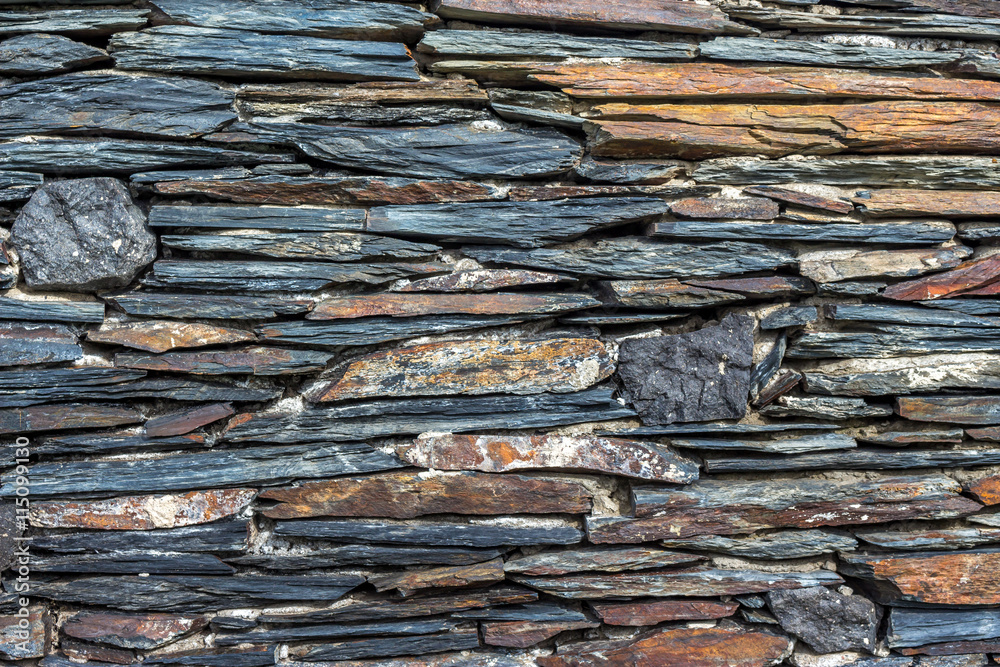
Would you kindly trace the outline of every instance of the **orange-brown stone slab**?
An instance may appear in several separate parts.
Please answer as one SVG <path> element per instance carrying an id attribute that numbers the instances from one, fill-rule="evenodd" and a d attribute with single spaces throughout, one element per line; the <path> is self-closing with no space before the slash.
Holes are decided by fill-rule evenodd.
<path id="1" fill-rule="evenodd" d="M 362 477 L 349 477 L 306 483 L 291 487 L 265 490 L 260 498 L 281 501 L 279 505 L 263 512 L 268 517 L 279 519 L 303 518 L 321 516 L 345 516 L 411 518 L 424 515 L 446 513 L 480 515 L 556 513 L 578 514 L 587 513 L 591 509 L 592 496 L 583 485 L 572 481 L 549 480 L 521 475 L 490 475 L 470 472 L 433 474 L 409 472 L 392 472 Z"/>
<path id="2" fill-rule="evenodd" d="M 854 206 L 851 202 L 827 198 L 777 186 L 753 186 L 744 189 L 744 193 L 767 197 L 777 201 L 804 207 L 829 211 L 842 214 L 848 214 L 854 210 Z"/>
<path id="3" fill-rule="evenodd" d="M 140 321 L 136 322 L 106 322 L 98 330 L 88 332 L 87 339 L 92 342 L 123 346 L 153 352 L 165 352 L 172 349 L 183 348 L 193 348 L 211 345 L 231 344 L 252 341 L 256 339 L 252 332 L 237 329 L 194 322 L 164 321 Z"/>
<path id="4" fill-rule="evenodd" d="M 547 392 L 564 393 L 582 390 L 610 376 L 614 369 L 614 362 L 605 346 L 598 340 L 582 338 L 555 338 L 541 341 L 521 340 L 498 341 L 482 340 L 431 343 L 378 352 L 363 356 L 347 365 L 339 378 L 326 386 L 319 395 L 318 401 L 334 401 L 382 396 L 473 395 L 495 393 L 528 394 Z"/>
<path id="5" fill-rule="evenodd" d="M 201 406 L 193 409 L 174 412 L 149 419 L 145 425 L 145 434 L 149 437 L 163 437 L 186 434 L 196 429 L 235 414 L 231 403 L 218 403 Z"/>
<path id="6" fill-rule="evenodd" d="M 853 198 L 853 202 L 864 210 L 865 214 L 872 217 L 938 216 L 951 217 L 995 217 L 1000 209 L 1000 193 L 988 191 L 933 191 L 909 189 L 885 189 L 866 191 Z"/>
<path id="7" fill-rule="evenodd" d="M 599 627 L 599 623 L 588 621 L 486 621 L 481 624 L 484 644 L 509 648 L 526 648 L 537 644 L 566 631 Z"/>
<path id="8" fill-rule="evenodd" d="M 102 500 L 86 500 L 35 502 L 31 504 L 30 525 L 52 528 L 73 528 L 107 530 L 146 530 L 186 526 L 212 522 L 236 514 L 250 503 L 257 493 L 255 489 L 236 488 L 216 490 L 195 491 L 174 495 L 156 495 L 124 496 Z"/>
<path id="9" fill-rule="evenodd" d="M 655 625 L 665 621 L 718 619 L 733 615 L 739 607 L 739 603 L 696 600 L 640 600 L 624 602 L 590 602 L 591 608 L 605 624 L 619 626 L 646 626 Z"/>
<path id="10" fill-rule="evenodd" d="M 973 551 L 954 553 L 854 554 L 840 554 L 845 574 L 863 579 L 875 586 L 877 601 L 951 605 L 988 605 L 1000 603 L 1000 551 L 983 549 Z"/>
<path id="11" fill-rule="evenodd" d="M 983 425 L 1000 424 L 1000 396 L 908 396 L 896 398 L 896 412 L 902 417 L 915 421 Z"/>
<path id="12" fill-rule="evenodd" d="M 409 571 L 398 574 L 376 575 L 368 578 L 368 583 L 372 584 L 378 591 L 395 590 L 405 597 L 423 589 L 432 588 L 448 588 L 484 585 L 503 581 L 505 577 L 502 558 L 497 558 L 489 561 L 467 565 L 433 568 L 425 570 Z"/>
<path id="13" fill-rule="evenodd" d="M 510 293 L 484 294 L 429 294 L 377 293 L 335 297 L 318 302 L 314 310 L 308 315 L 307 319 L 324 320 L 379 316 L 405 317 L 438 314 L 484 314 L 489 315 L 535 313 L 557 313 L 594 307 L 600 305 L 599 301 L 583 294 L 532 294 Z"/>
<path id="14" fill-rule="evenodd" d="M 758 197 L 748 198 L 721 198 L 702 197 L 684 199 L 670 203 L 670 213 L 683 218 L 720 219 L 772 220 L 779 215 L 780 209 L 777 203 L 770 199 Z"/>
<path id="15" fill-rule="evenodd" d="M 948 271 L 889 286 L 883 293 L 887 298 L 906 301 L 931 300 L 967 293 L 978 288 L 1000 281 L 1000 254 L 967 261 Z"/>
<path id="16" fill-rule="evenodd" d="M 62 633 L 77 639 L 126 648 L 148 650 L 167 644 L 182 636 L 202 629 L 208 625 L 207 618 L 200 616 L 191 616 L 156 613 L 141 613 L 137 614 L 85 611 L 73 615 L 62 626 Z"/>
<path id="17" fill-rule="evenodd" d="M 763 667 L 776 664 L 791 652 L 793 641 L 787 637 L 761 631 L 717 627 L 713 628 L 673 628 L 657 629 L 641 635 L 637 639 L 614 642 L 583 642 L 576 648 L 571 644 L 562 645 L 555 655 L 540 657 L 537 663 L 542 667 L 628 667 L 646 665 L 660 667 Z"/>
<path id="18" fill-rule="evenodd" d="M 698 466 L 696 462 L 679 454 L 669 447 L 649 442 L 591 436 L 544 436 L 437 434 L 423 434 L 413 442 L 397 446 L 397 455 L 409 464 L 439 470 L 475 470 L 495 473 L 531 469 L 548 469 L 596 472 L 643 479 L 677 483 L 688 483 L 698 478 Z"/>
<path id="19" fill-rule="evenodd" d="M 978 500 L 986 505 L 995 505 L 1000 504 L 1000 475 L 993 475 L 980 478 L 969 484 L 967 490 L 971 494 Z"/>

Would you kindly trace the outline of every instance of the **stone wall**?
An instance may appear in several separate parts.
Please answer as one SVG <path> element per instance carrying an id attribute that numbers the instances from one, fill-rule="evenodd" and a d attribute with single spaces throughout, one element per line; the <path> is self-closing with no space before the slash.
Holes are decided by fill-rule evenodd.
<path id="1" fill-rule="evenodd" d="M 0 441 L 4 452 L 0 480 L 0 660 L 20 665 L 507 667 L 759 667 L 956 667 L 989 664 L 1000 647 L 1000 405 L 1000 60 L 1000 4 L 992 0 L 793 0 L 726 4 L 669 0 L 439 0 L 427 6 L 375 0 L 0 0 Z"/>

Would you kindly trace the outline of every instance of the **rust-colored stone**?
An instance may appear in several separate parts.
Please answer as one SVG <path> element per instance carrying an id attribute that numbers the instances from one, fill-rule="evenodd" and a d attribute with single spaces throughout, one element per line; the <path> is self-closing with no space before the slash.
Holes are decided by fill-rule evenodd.
<path id="1" fill-rule="evenodd" d="M 255 337 L 252 332 L 237 329 L 194 322 L 164 321 L 150 321 L 132 322 L 105 322 L 98 330 L 87 332 L 87 339 L 92 342 L 123 346 L 157 353 L 179 348 L 192 348 L 213 345 L 229 344 L 253 341 Z"/>
<path id="2" fill-rule="evenodd" d="M 854 206 L 851 202 L 827 198 L 777 186 L 753 186 L 743 189 L 745 193 L 767 197 L 777 201 L 804 207 L 835 212 L 835 213 L 846 214 L 853 212 Z"/>
<path id="3" fill-rule="evenodd" d="M 85 611 L 73 615 L 62 625 L 62 632 L 68 636 L 83 640 L 131 649 L 153 649 L 167 644 L 184 635 L 201 630 L 208 625 L 208 619 L 200 616 L 189 616 L 155 613 L 143 613 L 137 614 Z"/>
<path id="4" fill-rule="evenodd" d="M 773 200 L 759 197 L 747 198 L 721 198 L 702 197 L 684 199 L 670 203 L 670 212 L 679 217 L 705 219 L 729 219 L 770 220 L 776 218 L 780 212 L 779 206 Z"/>
<path id="5" fill-rule="evenodd" d="M 0 656 L 13 660 L 20 660 L 34 658 L 40 658 L 46 655 L 48 639 L 48 618 L 43 607 L 29 607 L 27 618 L 19 618 L 13 613 L 7 613 L 0 615 Z M 27 627 L 21 627 L 20 623 L 23 619 L 27 623 Z"/>
<path id="6" fill-rule="evenodd" d="M 951 270 L 889 286 L 883 293 L 887 298 L 906 301 L 929 300 L 939 299 L 961 294 L 1000 281 L 1000 254 L 968 261 Z"/>
<path id="7" fill-rule="evenodd" d="M 949 605 L 987 605 L 1000 603 L 1000 551 L 983 550 L 960 553 L 853 554 L 841 554 L 841 558 L 848 566 L 845 573 L 873 582 L 884 600 Z"/>
<path id="8" fill-rule="evenodd" d="M 971 396 L 913 397 L 897 397 L 896 412 L 902 417 L 916 421 L 983 425 L 1000 424 L 1000 396 Z"/>
<path id="9" fill-rule="evenodd" d="M 145 434 L 149 437 L 165 437 L 186 434 L 196 429 L 232 415 L 235 411 L 230 403 L 216 403 L 202 406 L 192 409 L 169 413 L 149 419 L 145 425 Z"/>
<path id="10" fill-rule="evenodd" d="M 404 597 L 423 589 L 432 588 L 441 588 L 464 587 L 496 583 L 505 579 L 502 557 L 487 561 L 470 565 L 452 566 L 405 572 L 398 574 L 376 575 L 368 578 L 368 582 L 379 591 L 395 589 Z"/>
<path id="11" fill-rule="evenodd" d="M 475 269 L 477 270 L 460 271 L 447 275 L 416 279 L 402 279 L 392 284 L 391 291 L 400 292 L 485 292 L 514 287 L 525 287 L 570 282 L 569 278 L 557 274 L 521 269 Z"/>
<path id="12" fill-rule="evenodd" d="M 62 653 L 73 661 L 87 665 L 97 664 L 106 665 L 116 664 L 121 665 L 134 665 L 139 657 L 134 651 L 125 649 L 88 643 L 68 638 L 60 638 L 60 648 Z"/>
<path id="13" fill-rule="evenodd" d="M 32 503 L 29 518 L 31 525 L 50 528 L 73 528 L 107 530 L 146 530 L 186 526 L 207 523 L 236 514 L 250 503 L 256 495 L 256 489 L 237 488 L 216 490 L 195 491 L 174 495 L 153 495 L 125 496 L 103 500 L 36 501 Z"/>
<path id="14" fill-rule="evenodd" d="M 978 500 L 986 505 L 996 505 L 1000 504 L 1000 475 L 993 475 L 980 478 L 969 484 L 966 490 Z"/>
<path id="15" fill-rule="evenodd" d="M 792 639 L 766 632 L 744 630 L 740 628 L 710 628 L 667 628 L 650 631 L 633 640 L 581 643 L 577 649 L 570 644 L 562 646 L 557 654 L 537 658 L 540 667 L 597 667 L 653 665 L 657 667 L 763 667 L 776 664 L 792 650 Z"/>
<path id="16" fill-rule="evenodd" d="M 286 519 L 325 516 L 345 516 L 411 518 L 424 515 L 449 513 L 477 515 L 530 514 L 564 513 L 571 514 L 587 513 L 590 509 L 592 497 L 583 485 L 570 481 L 549 480 L 519 475 L 490 475 L 467 472 L 429 475 L 411 472 L 393 472 L 361 477 L 349 477 L 306 483 L 291 487 L 265 490 L 260 497 L 282 503 L 262 513 L 271 518 Z"/>
<path id="17" fill-rule="evenodd" d="M 863 209 L 866 215 L 873 217 L 944 216 L 976 217 L 980 216 L 995 217 L 1000 206 L 1000 193 L 979 190 L 975 191 L 937 191 L 902 189 L 884 189 L 866 191 L 851 199 L 854 203 Z"/>
<path id="18" fill-rule="evenodd" d="M 589 115 L 595 118 L 591 150 L 594 155 L 614 157 L 679 157 L 691 159 L 737 155 L 759 155 L 777 157 L 794 154 L 830 154 L 848 150 L 864 153 L 907 153 L 911 152 L 994 153 L 1000 144 L 1000 106 L 967 102 L 935 102 L 883 101 L 864 104 L 818 105 L 746 104 L 712 105 L 635 105 L 610 102 L 593 108 Z"/>
<path id="19" fill-rule="evenodd" d="M 597 29 L 648 30 L 704 34 L 731 32 L 746 34 L 751 31 L 744 26 L 728 21 L 726 15 L 714 7 L 669 0 L 636 0 L 626 3 L 595 3 L 590 0 L 442 0 L 435 10 L 443 18 L 482 21 L 501 21 L 506 24 L 540 25 L 548 29 L 556 26 Z"/>
<path id="20" fill-rule="evenodd" d="M 180 196 L 203 195 L 212 199 L 237 203 L 279 205 L 349 205 L 414 204 L 492 200 L 501 198 L 498 188 L 477 182 L 421 180 L 387 177 L 312 177 L 265 176 L 253 178 L 239 179 L 183 180 L 159 182 L 152 187 L 156 194 Z"/>
<path id="21" fill-rule="evenodd" d="M 509 648 L 525 648 L 535 645 L 566 631 L 599 627 L 599 623 L 587 621 L 486 621 L 481 624 L 484 644 Z"/>
<path id="22" fill-rule="evenodd" d="M 823 98 L 835 96 L 858 98 L 915 100 L 970 100 L 993 101 L 1000 97 L 1000 83 L 971 79 L 890 75 L 861 70 L 776 66 L 746 66 L 715 63 L 624 63 L 611 67 L 601 62 L 540 65 L 532 69 L 529 78 L 554 86 L 575 97 L 585 98 L 682 99 L 698 97 L 706 101 Z"/>
<path id="23" fill-rule="evenodd" d="M 493 473 L 527 469 L 551 469 L 588 471 L 644 479 L 687 484 L 698 477 L 698 464 L 667 447 L 648 442 L 590 436 L 523 436 L 440 434 L 425 434 L 414 441 L 397 447 L 397 454 L 409 464 L 441 470 L 475 470 Z"/>
<path id="24" fill-rule="evenodd" d="M 431 343 L 372 353 L 350 363 L 339 378 L 322 390 L 317 400 L 333 401 L 380 396 L 403 396 L 500 393 L 529 394 L 545 392 L 565 393 L 581 390 L 606 378 L 614 371 L 614 362 L 604 345 L 599 340 L 580 338 L 555 338 L 541 341 L 521 340 L 498 341 L 482 340 Z"/>
<path id="25" fill-rule="evenodd" d="M 0 410 L 0 434 L 10 434 L 83 428 L 105 428 L 143 422 L 142 416 L 133 408 L 106 405 L 74 404 L 59 404 L 57 405 L 40 405 L 21 408 Z"/>
<path id="26" fill-rule="evenodd" d="M 555 313 L 588 308 L 600 305 L 599 301 L 583 294 L 530 294 L 508 293 L 486 294 L 426 294 L 381 293 L 333 297 L 319 302 L 307 318 L 319 320 L 342 319 L 375 316 L 403 317 L 438 314 L 482 314 L 489 315 L 535 313 Z"/>
<path id="27" fill-rule="evenodd" d="M 625 626 L 652 626 L 666 621 L 718 619 L 733 615 L 739 607 L 738 603 L 732 602 L 728 603 L 696 600 L 653 600 L 647 601 L 612 602 L 591 602 L 590 606 L 602 621 L 608 625 Z"/>

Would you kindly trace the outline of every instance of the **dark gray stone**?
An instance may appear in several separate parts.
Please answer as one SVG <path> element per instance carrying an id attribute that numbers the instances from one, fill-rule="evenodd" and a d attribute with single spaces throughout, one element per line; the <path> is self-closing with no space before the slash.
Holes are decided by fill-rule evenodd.
<path id="1" fill-rule="evenodd" d="M 859 595 L 847 596 L 821 586 L 789 590 L 772 591 L 768 593 L 768 601 L 772 612 L 784 630 L 800 638 L 817 652 L 826 653 L 854 650 L 875 653 L 878 626 L 881 614 L 876 604 Z"/>
<path id="2" fill-rule="evenodd" d="M 279 521 L 275 528 L 275 535 L 303 537 L 349 542 L 364 542 L 443 546 L 490 547 L 505 545 L 520 546 L 577 544 L 582 541 L 583 532 L 573 525 L 561 522 L 554 525 L 549 519 L 523 520 L 516 526 L 503 522 L 493 524 L 469 521 L 443 520 L 424 520 L 406 521 L 387 519 L 318 519 L 314 520 Z"/>
<path id="3" fill-rule="evenodd" d="M 5 570 L 15 562 L 16 558 L 15 550 L 18 545 L 18 539 L 22 532 L 22 526 L 18 522 L 17 509 L 13 500 L 8 500 L 0 503 L 0 571 Z"/>
<path id="4" fill-rule="evenodd" d="M 963 52 L 958 50 L 929 51 L 818 42 L 790 39 L 757 38 L 751 37 L 719 37 L 700 45 L 701 56 L 719 60 L 764 62 L 833 67 L 897 68 L 920 67 L 955 62 L 962 58 Z"/>
<path id="5" fill-rule="evenodd" d="M 685 221 L 655 223 L 650 225 L 648 234 L 655 237 L 711 239 L 758 240 L 787 240 L 805 242 L 845 242 L 857 244 L 871 243 L 907 245 L 941 243 L 952 239 L 956 232 L 954 225 L 943 221 L 890 222 L 870 224 L 849 223 L 805 224 L 790 224 L 748 221 Z"/>
<path id="6" fill-rule="evenodd" d="M 63 36 L 42 34 L 29 34 L 11 38 L 0 43 L 0 74 L 19 76 L 36 76 L 63 72 L 110 59 L 108 54 L 101 49 L 89 45 L 76 42 Z"/>
<path id="7" fill-rule="evenodd" d="M 750 536 L 736 536 L 706 535 L 687 538 L 669 538 L 660 542 L 665 547 L 704 551 L 717 552 L 739 557 L 775 560 L 803 558 L 842 551 L 851 551 L 857 548 L 857 540 L 843 534 L 811 529 L 803 530 L 785 530 Z"/>
<path id="8" fill-rule="evenodd" d="M 887 640 L 890 647 L 895 648 L 913 647 L 939 643 L 990 640 L 1000 638 L 1000 609 L 962 610 L 928 609 L 913 609 L 898 607 L 891 610 L 887 628 Z"/>
<path id="9" fill-rule="evenodd" d="M 682 42 L 660 42 L 629 39 L 562 34 L 547 32 L 525 32 L 465 30 L 437 30 L 426 34 L 417 47 L 418 52 L 439 56 L 459 56 L 463 59 L 497 59 L 520 58 L 544 60 L 581 57 L 590 58 L 625 58 L 662 61 L 693 60 L 699 50 L 695 45 Z"/>
<path id="10" fill-rule="evenodd" d="M 625 386 L 624 395 L 636 408 L 644 423 L 653 424 L 735 418 L 742 418 L 746 412 L 753 350 L 753 320 L 747 316 L 729 315 L 718 325 L 694 332 L 663 337 L 630 339 L 622 342 L 619 357 L 619 374 Z"/>
<path id="11" fill-rule="evenodd" d="M 239 231 L 223 234 L 164 234 L 159 238 L 164 247 L 188 252 L 211 253 L 229 253 L 260 257 L 348 262 L 376 259 L 430 258 L 442 248 L 435 245 L 354 232 L 332 232 L 322 233 L 300 232 L 283 233 L 254 230 L 246 232 Z"/>
<path id="12" fill-rule="evenodd" d="M 17 201 L 27 199 L 43 182 L 43 174 L 28 172 L 11 171 L 7 172 L 0 172 L 0 202 Z M 0 144 L 0 157 L 2 157 L 2 144 Z"/>
<path id="13" fill-rule="evenodd" d="M 124 286 L 130 283 L 141 270 L 156 258 L 156 238 L 147 227 L 145 215 L 133 202 L 125 184 L 113 178 L 90 178 L 54 182 L 39 188 L 21 210 L 13 226 L 12 240 L 21 257 L 22 271 L 27 284 L 35 289 L 86 291 Z"/>

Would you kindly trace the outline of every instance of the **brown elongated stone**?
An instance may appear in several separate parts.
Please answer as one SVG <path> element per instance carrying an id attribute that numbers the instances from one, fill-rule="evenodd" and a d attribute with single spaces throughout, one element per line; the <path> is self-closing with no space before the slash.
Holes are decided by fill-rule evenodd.
<path id="1" fill-rule="evenodd" d="M 507 288 L 554 284 L 562 282 L 570 282 L 569 278 L 552 273 L 522 269 L 477 269 L 473 270 L 460 271 L 447 275 L 416 279 L 401 279 L 392 284 L 389 289 L 395 292 L 487 292 Z"/>
<path id="2" fill-rule="evenodd" d="M 604 292 L 615 305 L 639 308 L 679 308 L 702 307 L 725 305 L 746 300 L 743 295 L 686 284 L 674 279 L 661 280 L 626 280 L 602 281 L 598 283 Z"/>
<path id="3" fill-rule="evenodd" d="M 648 442 L 591 436 L 522 436 L 442 434 L 431 433 L 420 436 L 413 442 L 400 445 L 396 448 L 397 455 L 410 464 L 438 470 L 476 470 L 484 472 L 504 472 L 527 469 L 549 469 L 589 471 L 664 482 L 687 483 L 698 478 L 698 466 L 696 462 L 677 453 L 669 447 Z"/>
<path id="4" fill-rule="evenodd" d="M 950 217 L 995 217 L 1000 203 L 1000 193 L 985 191 L 930 191 L 914 189 L 884 189 L 865 191 L 852 199 L 855 204 L 862 208 L 865 214 L 872 217 L 897 217 L 917 215 L 928 215 Z"/>
<path id="5" fill-rule="evenodd" d="M 670 212 L 677 216 L 687 218 L 770 220 L 776 218 L 780 212 L 778 204 L 769 199 L 757 197 L 751 198 L 717 198 L 703 197 L 684 199 L 670 204 Z"/>
<path id="6" fill-rule="evenodd" d="M 547 576 L 589 571 L 610 572 L 651 569 L 694 563 L 705 559 L 701 556 L 668 551 L 651 547 L 586 547 L 572 550 L 546 551 L 509 559 L 504 566 L 506 572 L 535 576 Z"/>
<path id="7" fill-rule="evenodd" d="M 0 616 L 0 656 L 14 660 L 37 658 L 45 656 L 48 649 L 48 628 L 50 621 L 44 607 L 24 607 L 28 616 L 19 618 L 15 613 L 7 613 Z"/>
<path id="8" fill-rule="evenodd" d="M 698 279 L 685 281 L 687 284 L 705 288 L 716 289 L 743 294 L 747 296 L 759 298 L 798 296 L 803 296 L 815 293 L 815 287 L 810 281 L 795 277 L 774 276 L 770 277 L 714 279 Z"/>
<path id="9" fill-rule="evenodd" d="M 704 620 L 724 618 L 733 615 L 739 607 L 739 603 L 695 600 L 655 600 L 645 601 L 640 600 L 624 602 L 590 602 L 589 606 L 605 624 L 619 626 L 648 626 L 667 621 L 690 620 Z"/>
<path id="10" fill-rule="evenodd" d="M 472 395 L 493 393 L 532 394 L 546 392 L 565 393 L 581 390 L 608 377 L 614 371 L 614 362 L 604 345 L 597 340 L 580 338 L 556 338 L 542 341 L 519 340 L 501 341 L 481 340 L 431 343 L 368 354 L 349 364 L 337 380 L 327 385 L 318 396 L 318 401 L 332 401 L 381 396 L 399 396 Z"/>
<path id="11" fill-rule="evenodd" d="M 505 577 L 502 558 L 497 558 L 489 561 L 467 565 L 444 567 L 393 574 L 370 576 L 367 581 L 379 591 L 396 589 L 404 598 L 421 589 L 463 587 L 482 585 L 503 581 Z"/>
<path id="12" fill-rule="evenodd" d="M 346 516 L 411 518 L 424 515 L 446 513 L 496 515 L 510 514 L 587 513 L 591 507 L 592 496 L 583 485 L 568 481 L 547 480 L 519 475 L 489 475 L 469 472 L 428 474 L 408 472 L 392 472 L 356 478 L 344 478 L 305 483 L 293 487 L 265 490 L 260 497 L 282 503 L 263 512 L 265 516 L 277 519 L 303 518 L 321 516 Z"/>
<path id="13" fill-rule="evenodd" d="M 814 474 L 794 478 L 759 481 L 730 481 L 703 479 L 681 489 L 632 487 L 634 517 L 592 517 L 587 520 L 588 537 L 592 543 L 639 543 L 651 540 L 683 538 L 699 535 L 724 535 L 750 533 L 763 529 L 783 527 L 814 528 L 826 525 L 864 524 L 913 519 L 950 518 L 973 513 L 980 508 L 979 504 L 960 495 L 961 486 L 950 478 L 939 475 L 867 479 L 859 473 L 844 473 L 843 479 L 833 480 Z"/>
<path id="14" fill-rule="evenodd" d="M 778 186 L 764 185 L 744 188 L 744 193 L 767 197 L 771 199 L 793 205 L 845 214 L 853 213 L 854 207 L 851 202 L 828 198 Z"/>
<path id="15" fill-rule="evenodd" d="M 926 604 L 971 605 L 997 604 L 1000 600 L 1000 550 L 977 549 L 972 551 L 953 553 L 840 554 L 845 573 L 862 579 L 872 584 L 876 591 L 876 599 L 881 602 L 913 602 Z"/>
<path id="16" fill-rule="evenodd" d="M 491 646 L 497 646 L 509 648 L 526 648 L 542 642 L 566 631 L 599 627 L 599 623 L 588 621 L 538 621 L 525 620 L 521 621 L 488 621 L 481 624 L 484 643 Z"/>
<path id="17" fill-rule="evenodd" d="M 955 268 L 973 252 L 963 245 L 941 248 L 930 248 L 862 250 L 857 248 L 820 250 L 803 253 L 799 257 L 799 273 L 822 284 L 859 278 L 886 277 L 910 277 L 927 273 L 937 270 Z"/>
<path id="18" fill-rule="evenodd" d="M 198 374 L 218 374 L 241 373 L 257 375 L 281 375 L 312 372 L 323 370 L 334 355 L 322 352 L 258 346 L 253 346 L 220 351 L 192 352 L 167 352 L 158 355 L 126 352 L 115 354 L 115 365 L 119 367 L 172 372 L 184 372 Z"/>
<path id="19" fill-rule="evenodd" d="M 679 157 L 687 159 L 741 155 L 758 155 L 777 157 L 798 153 L 820 155 L 850 150 L 862 153 L 911 153 L 916 152 L 993 153 L 1000 142 L 997 122 L 1000 117 L 1000 107 L 982 103 L 950 102 L 882 101 L 864 104 L 818 105 L 745 104 L 701 105 L 634 105 L 622 103 L 608 103 L 594 107 L 588 115 L 594 117 L 591 150 L 594 155 L 613 157 Z"/>
<path id="20" fill-rule="evenodd" d="M 208 618 L 201 616 L 191 616 L 157 613 L 145 613 L 137 614 L 106 612 L 92 612 L 86 611 L 75 614 L 65 621 L 61 627 L 62 633 L 77 639 L 131 649 L 149 650 L 168 644 L 185 635 L 205 628 L 208 624 Z"/>
<path id="21" fill-rule="evenodd" d="M 403 317 L 438 314 L 488 314 L 555 313 L 589 308 L 601 305 L 598 300 L 583 294 L 530 294 L 504 293 L 477 295 L 379 293 L 334 297 L 318 302 L 314 310 L 307 315 L 307 319 L 326 320 L 378 316 Z"/>
<path id="22" fill-rule="evenodd" d="M 949 271 L 889 286 L 882 294 L 888 298 L 905 301 L 934 300 L 962 294 L 989 285 L 1000 280 L 1000 255 L 993 255 L 982 258 L 970 260 Z"/>
<path id="23" fill-rule="evenodd" d="M 32 503 L 29 518 L 31 525 L 49 528 L 71 528 L 109 530 L 147 530 L 187 526 L 208 523 L 237 514 L 253 500 L 257 493 L 256 489 L 234 488 L 159 495 L 122 496 L 104 500 L 39 501 Z"/>
<path id="24" fill-rule="evenodd" d="M 142 416 L 132 407 L 91 404 L 59 404 L 57 405 L 38 405 L 21 408 L 0 410 L 0 434 L 11 434 L 82 428 L 105 428 L 142 422 Z"/>
<path id="25" fill-rule="evenodd" d="M 128 665 L 135 664 L 138 657 L 134 651 L 78 641 L 68 638 L 61 638 L 59 646 L 63 654 L 69 658 L 85 665 L 100 664 L 111 664 Z"/>
<path id="26" fill-rule="evenodd" d="M 87 339 L 92 342 L 123 346 L 157 353 L 179 348 L 193 348 L 211 345 L 231 344 L 252 341 L 256 339 L 252 332 L 226 327 L 195 322 L 161 321 L 150 320 L 133 322 L 105 322 L 98 330 L 87 332 Z"/>
<path id="27" fill-rule="evenodd" d="M 2 322 L 0 326 L 0 366 L 14 366 L 61 362 L 75 360 L 83 357 L 83 351 L 77 341 L 77 337 L 69 327 L 54 324 L 34 323 Z"/>
<path id="28" fill-rule="evenodd" d="M 434 11 L 443 18 L 513 24 L 540 25 L 550 29 L 554 26 L 597 29 L 613 29 L 635 31 L 658 30 L 672 32 L 704 34 L 722 33 L 749 34 L 755 30 L 728 20 L 725 14 L 714 7 L 696 5 L 670 0 L 642 0 L 621 5 L 613 4 L 596 4 L 586 0 L 441 0 Z"/>
<path id="29" fill-rule="evenodd" d="M 1000 504 L 1000 475 L 993 475 L 980 478 L 969 484 L 967 490 L 978 500 L 986 505 L 995 505 Z"/>
<path id="30" fill-rule="evenodd" d="M 165 437 L 185 434 L 229 416 L 233 415 L 235 411 L 230 403 L 219 403 L 201 406 L 193 409 L 175 412 L 148 419 L 145 425 L 145 434 L 149 437 Z"/>
<path id="31" fill-rule="evenodd" d="M 977 288 L 963 293 L 963 296 L 994 296 L 1000 294 L 1000 285 L 995 282 L 984 287 Z"/>
<path id="32" fill-rule="evenodd" d="M 576 647 L 572 644 L 563 645 L 556 654 L 537 658 L 540 667 L 590 667 L 618 665 L 655 665 L 659 667 L 763 667 L 776 664 L 792 651 L 793 641 L 787 637 L 767 632 L 733 628 L 715 627 L 711 628 L 672 628 L 656 629 L 643 634 L 633 640 L 622 640 L 614 642 L 585 642 Z"/>
<path id="33" fill-rule="evenodd" d="M 946 397 L 898 397 L 896 403 L 896 411 L 900 416 L 914 421 L 985 425 L 1000 424 L 1000 396 L 948 396 Z"/>
<path id="34" fill-rule="evenodd" d="M 726 100 L 791 99 L 840 97 L 886 99 L 965 100 L 994 101 L 1000 93 L 1000 83 L 976 80 L 894 75 L 855 70 L 761 65 L 747 66 L 716 63 L 652 63 L 634 62 L 610 67 L 600 62 L 539 65 L 531 69 L 530 78 L 560 88 L 569 95 L 582 98 L 670 99 L 700 97 L 712 102 Z"/>
<path id="35" fill-rule="evenodd" d="M 155 193 L 165 195 L 203 195 L 211 199 L 250 204 L 289 205 L 315 205 L 319 206 L 344 205 L 418 204 L 493 200 L 502 198 L 500 192 L 495 186 L 469 181 L 428 180 L 394 177 L 368 176 L 344 177 L 266 175 L 240 178 L 185 179 L 155 182 L 152 188 Z"/>

